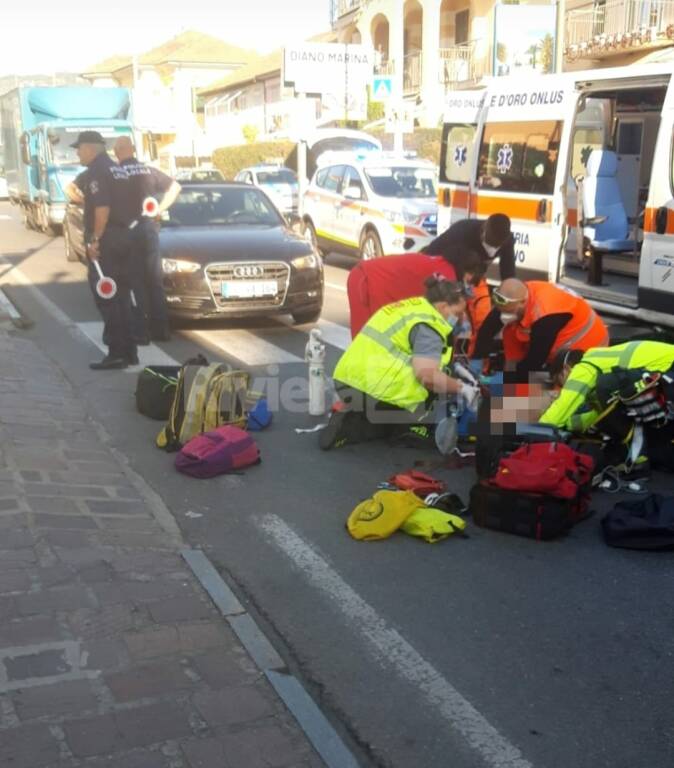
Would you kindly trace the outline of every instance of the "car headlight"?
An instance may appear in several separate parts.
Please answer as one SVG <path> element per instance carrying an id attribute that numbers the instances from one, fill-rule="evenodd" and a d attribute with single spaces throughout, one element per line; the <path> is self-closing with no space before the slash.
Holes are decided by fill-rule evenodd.
<path id="1" fill-rule="evenodd" d="M 201 265 L 197 263 L 185 260 L 162 259 L 162 267 L 164 272 L 169 274 L 174 273 L 192 273 L 201 269 Z"/>
<path id="2" fill-rule="evenodd" d="M 319 265 L 319 260 L 314 254 L 310 254 L 305 256 L 295 258 L 291 262 L 292 266 L 297 269 L 316 269 Z"/>

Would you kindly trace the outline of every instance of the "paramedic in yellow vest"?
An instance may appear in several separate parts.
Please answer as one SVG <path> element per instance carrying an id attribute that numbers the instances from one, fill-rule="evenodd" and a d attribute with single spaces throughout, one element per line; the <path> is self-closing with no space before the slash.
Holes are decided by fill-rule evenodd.
<path id="1" fill-rule="evenodd" d="M 435 394 L 442 397 L 457 396 L 469 407 L 474 407 L 478 392 L 477 387 L 450 376 L 447 372 L 452 356 L 452 331 L 467 308 L 462 284 L 433 276 L 426 280 L 425 296 L 406 299 L 383 307 L 374 314 L 356 336 L 338 362 L 333 375 L 335 386 L 344 407 L 333 412 L 327 426 L 320 434 L 319 445 L 324 450 L 364 441 L 408 432 L 421 438 L 432 437 L 432 431 L 421 422 L 428 417 L 428 407 Z"/>
<path id="2" fill-rule="evenodd" d="M 648 456 L 656 464 L 674 470 L 674 345 L 645 340 L 629 342 L 611 347 L 568 351 L 557 358 L 551 370 L 561 388 L 559 395 L 540 417 L 539 422 L 570 431 L 583 433 L 594 428 L 616 438 L 627 439 L 634 424 L 643 424 L 646 435 Z"/>

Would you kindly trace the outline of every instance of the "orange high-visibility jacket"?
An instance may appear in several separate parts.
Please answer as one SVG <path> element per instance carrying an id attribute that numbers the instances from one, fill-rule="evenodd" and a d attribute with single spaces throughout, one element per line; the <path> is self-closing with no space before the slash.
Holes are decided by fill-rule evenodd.
<path id="1" fill-rule="evenodd" d="M 533 324 L 540 319 L 548 315 L 554 314 L 571 313 L 571 318 L 558 334 L 549 352 L 547 362 L 550 363 L 561 350 L 579 349 L 584 351 L 593 347 L 607 346 L 609 342 L 609 334 L 605 325 L 586 300 L 550 283 L 542 281 L 527 281 L 528 299 L 523 318 L 517 323 L 513 323 L 506 326 L 503 333 L 504 352 L 507 360 L 520 361 L 526 356 Z"/>

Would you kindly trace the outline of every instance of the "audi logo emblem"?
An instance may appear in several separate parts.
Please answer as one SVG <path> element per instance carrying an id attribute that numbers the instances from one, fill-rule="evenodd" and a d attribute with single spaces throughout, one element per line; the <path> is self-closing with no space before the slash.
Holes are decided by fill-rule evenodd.
<path id="1" fill-rule="evenodd" d="M 246 278 L 263 277 L 263 268 L 259 266 L 251 265 L 247 265 L 245 266 L 238 266 L 234 268 L 234 273 L 235 277 L 240 278 Z"/>

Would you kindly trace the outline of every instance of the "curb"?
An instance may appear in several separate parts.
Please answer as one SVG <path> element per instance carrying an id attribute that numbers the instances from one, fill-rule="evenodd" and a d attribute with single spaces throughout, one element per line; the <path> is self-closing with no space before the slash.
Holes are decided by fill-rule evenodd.
<path id="1" fill-rule="evenodd" d="M 0 290 L 0 320 L 9 318 L 14 326 L 19 329 L 24 330 L 31 329 L 35 323 L 31 320 L 20 311 L 10 297 L 7 291 L 8 286 L 3 286 Z"/>
<path id="2" fill-rule="evenodd" d="M 183 547 L 180 553 L 213 601 L 244 647 L 290 711 L 309 740 L 328 768 L 359 768 L 359 763 L 322 712 L 295 676 L 289 673 L 283 661 L 264 634 L 217 571 L 203 551 Z"/>

